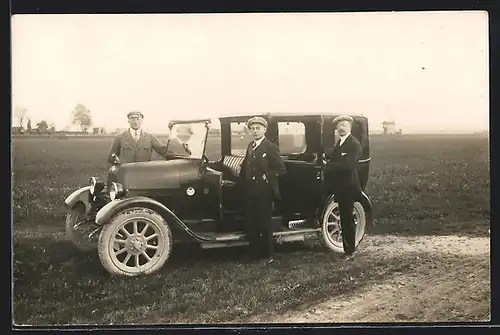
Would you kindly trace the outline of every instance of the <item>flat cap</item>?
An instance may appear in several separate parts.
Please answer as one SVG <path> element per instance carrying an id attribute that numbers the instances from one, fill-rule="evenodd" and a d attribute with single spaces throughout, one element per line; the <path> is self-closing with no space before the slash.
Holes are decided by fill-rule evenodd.
<path id="1" fill-rule="evenodd" d="M 344 116 L 339 116 L 335 118 L 332 122 L 334 126 L 339 122 L 342 121 L 347 121 L 351 123 L 353 122 L 353 118 L 349 116 L 343 115 Z"/>
<path id="2" fill-rule="evenodd" d="M 262 117 L 257 116 L 250 118 L 247 122 L 247 126 L 250 127 L 251 125 L 252 124 L 257 123 L 262 125 L 266 127 L 267 129 L 268 124 L 266 120 Z"/>
<path id="3" fill-rule="evenodd" d="M 194 134 L 193 130 L 191 125 L 187 124 L 178 124 L 177 132 L 187 132 L 192 135 L 193 134 Z"/>
<path id="4" fill-rule="evenodd" d="M 144 116 L 141 112 L 137 111 L 132 111 L 127 114 L 127 118 L 133 117 L 134 116 L 144 118 Z"/>

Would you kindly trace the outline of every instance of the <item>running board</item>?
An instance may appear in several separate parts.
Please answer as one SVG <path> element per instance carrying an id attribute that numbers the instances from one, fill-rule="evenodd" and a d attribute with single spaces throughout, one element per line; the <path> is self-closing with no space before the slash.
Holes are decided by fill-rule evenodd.
<path id="1" fill-rule="evenodd" d="M 201 243 L 200 245 L 202 249 L 225 248 L 224 247 L 244 246 L 250 244 L 246 241 L 231 241 L 227 242 L 209 242 Z"/>
<path id="2" fill-rule="evenodd" d="M 245 239 L 246 234 L 242 232 L 238 233 L 216 234 L 214 242 L 205 242 L 200 244 L 203 249 L 214 248 L 248 245 L 248 243 Z M 304 240 L 306 234 L 311 234 L 316 233 L 322 229 L 317 228 L 315 229 L 302 229 L 274 232 L 273 235 L 276 239 L 276 242 L 280 244 L 281 243 L 295 241 L 300 241 Z"/>

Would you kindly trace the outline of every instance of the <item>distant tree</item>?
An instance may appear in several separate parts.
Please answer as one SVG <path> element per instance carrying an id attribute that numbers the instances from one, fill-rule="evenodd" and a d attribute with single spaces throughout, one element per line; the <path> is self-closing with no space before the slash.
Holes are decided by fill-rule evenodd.
<path id="1" fill-rule="evenodd" d="M 37 128 L 38 132 L 47 132 L 49 128 L 47 121 L 43 120 L 37 123 Z"/>
<path id="2" fill-rule="evenodd" d="M 78 104 L 72 112 L 72 122 L 74 125 L 78 125 L 81 127 L 82 131 L 87 132 L 87 131 L 90 127 L 92 124 L 91 111 L 81 104 Z"/>
<path id="3" fill-rule="evenodd" d="M 19 121 L 20 128 L 23 129 L 24 124 L 24 120 L 27 113 L 27 109 L 25 107 L 21 106 L 17 106 L 14 110 L 14 115 Z"/>
<path id="4" fill-rule="evenodd" d="M 32 118 L 28 118 L 27 125 L 27 129 L 28 133 L 31 133 L 32 132 L 31 119 Z"/>
<path id="5" fill-rule="evenodd" d="M 54 132 L 56 131 L 55 127 L 55 123 L 53 122 L 51 122 L 49 126 L 49 132 Z"/>

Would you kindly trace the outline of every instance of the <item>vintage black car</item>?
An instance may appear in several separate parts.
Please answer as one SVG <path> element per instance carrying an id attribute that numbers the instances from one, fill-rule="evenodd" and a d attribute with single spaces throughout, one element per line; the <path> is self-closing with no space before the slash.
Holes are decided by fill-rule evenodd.
<path id="1" fill-rule="evenodd" d="M 239 182 L 239 172 L 250 137 L 245 134 L 245 124 L 249 117 L 245 115 L 229 115 L 216 118 L 221 127 L 212 128 L 213 119 L 170 121 L 169 156 L 162 160 L 112 165 L 104 182 L 92 177 L 88 186 L 80 188 L 67 197 L 65 202 L 69 209 L 66 221 L 66 235 L 80 250 L 97 250 L 102 264 L 109 273 L 131 276 L 153 273 L 162 267 L 171 254 L 173 243 L 191 241 L 197 242 L 203 248 L 225 247 L 247 244 L 243 230 L 242 188 Z M 325 192 L 323 173 L 325 151 L 334 146 L 336 133 L 331 122 L 337 115 L 263 114 L 269 125 L 266 136 L 279 146 L 287 171 L 280 181 L 282 200 L 273 206 L 274 235 L 277 243 L 301 240 L 316 235 L 326 248 L 335 252 L 343 252 L 338 208 L 333 195 Z M 370 166 L 370 153 L 367 118 L 361 115 L 351 115 L 354 119 L 352 133 L 359 141 L 363 148 L 359 166 L 359 176 L 364 191 L 368 181 Z M 372 207 L 370 198 L 364 192 L 362 201 L 356 202 L 353 209 L 357 228 L 357 244 L 364 238 L 366 224 L 372 224 Z M 187 126 L 190 131 L 188 138 L 179 135 Z M 190 146 L 188 155 L 184 150 L 184 142 Z"/>

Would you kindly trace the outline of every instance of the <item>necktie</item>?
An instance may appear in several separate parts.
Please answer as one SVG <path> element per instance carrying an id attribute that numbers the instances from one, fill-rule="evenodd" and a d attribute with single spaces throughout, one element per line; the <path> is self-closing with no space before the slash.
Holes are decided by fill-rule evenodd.
<path id="1" fill-rule="evenodd" d="M 191 155 L 191 152 L 189 148 L 188 149 L 188 144 L 186 143 L 184 143 L 183 146 L 186 151 L 188 154 L 189 155 Z"/>
<path id="2" fill-rule="evenodd" d="M 254 140 L 252 143 L 252 150 L 254 150 L 255 149 L 257 144 L 256 143 Z"/>
<path id="3" fill-rule="evenodd" d="M 138 132 L 139 131 L 135 130 L 135 136 L 134 137 L 137 142 L 139 138 Z"/>

